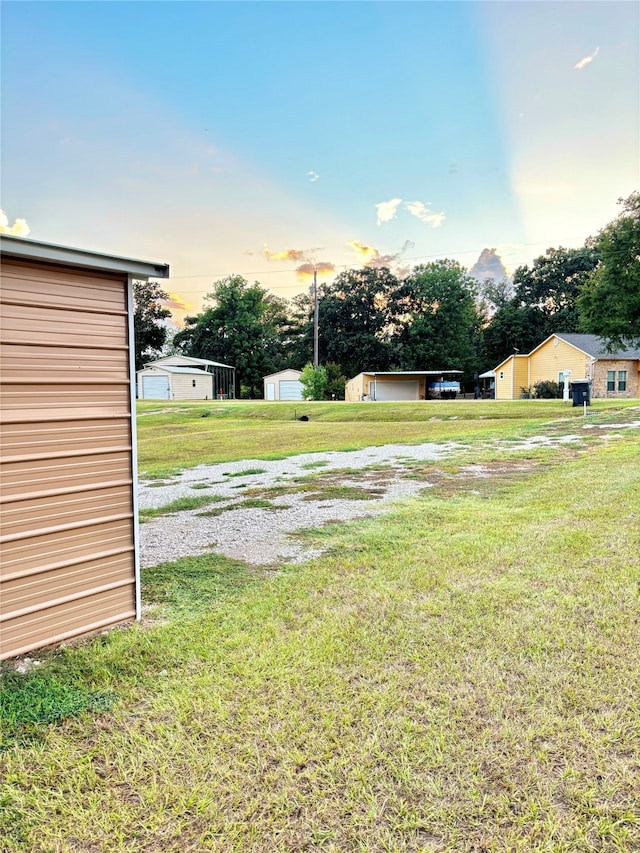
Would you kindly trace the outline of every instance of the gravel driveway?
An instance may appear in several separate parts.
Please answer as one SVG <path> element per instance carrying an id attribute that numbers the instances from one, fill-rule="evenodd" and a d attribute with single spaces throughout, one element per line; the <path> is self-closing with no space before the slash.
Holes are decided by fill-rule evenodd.
<path id="1" fill-rule="evenodd" d="M 393 501 L 417 494 L 431 484 L 403 476 L 409 463 L 443 460 L 465 446 L 452 443 L 436 444 L 425 443 L 416 445 L 397 444 L 366 448 L 358 451 L 307 453 L 276 461 L 252 460 L 199 466 L 185 471 L 168 481 L 141 481 L 139 487 L 139 509 L 161 508 L 178 499 L 206 495 L 216 502 L 200 509 L 176 512 L 149 520 L 140 525 L 141 565 L 145 567 L 211 551 L 255 565 L 267 565 L 282 562 L 301 562 L 318 554 L 292 539 L 290 534 L 305 528 L 319 527 L 329 522 L 372 516 L 386 510 Z M 325 484 L 333 471 L 336 484 L 367 489 L 362 477 L 369 473 L 369 499 L 315 499 L 307 493 L 295 490 L 295 481 L 313 474 L 322 475 Z M 290 487 L 288 493 L 270 498 L 271 508 L 230 507 L 240 504 L 248 491 L 267 490 L 276 486 Z M 555 439 L 542 436 L 521 442 L 520 447 L 574 441 L 578 436 L 565 436 Z M 380 466 L 381 470 L 367 472 L 372 466 Z M 218 514 L 206 514 L 213 508 Z"/>

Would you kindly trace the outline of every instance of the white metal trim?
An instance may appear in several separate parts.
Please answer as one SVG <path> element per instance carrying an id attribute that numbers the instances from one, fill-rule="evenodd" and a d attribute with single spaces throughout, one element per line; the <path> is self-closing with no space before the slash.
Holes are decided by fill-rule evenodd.
<path id="1" fill-rule="evenodd" d="M 127 294 L 128 331 L 129 351 L 129 376 L 131 419 L 131 448 L 133 515 L 134 563 L 135 595 L 136 621 L 140 621 L 142 612 L 141 583 L 140 572 L 140 546 L 138 492 L 138 470 L 136 404 L 135 338 L 134 331 L 133 282 L 135 275 L 128 275 Z"/>
<path id="2" fill-rule="evenodd" d="M 168 264 L 139 260 L 53 244 L 3 234 L 0 238 L 0 250 L 3 256 L 27 260 L 61 264 L 68 266 L 79 267 L 110 272 L 122 272 L 131 275 L 135 278 L 170 278 L 170 269 Z"/>

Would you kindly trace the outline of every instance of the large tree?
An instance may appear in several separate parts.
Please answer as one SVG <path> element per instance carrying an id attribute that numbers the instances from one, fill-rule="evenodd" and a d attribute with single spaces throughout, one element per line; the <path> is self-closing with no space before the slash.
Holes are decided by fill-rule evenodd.
<path id="1" fill-rule="evenodd" d="M 251 285 L 239 275 L 231 275 L 216 283 L 205 301 L 208 305 L 200 315 L 185 318 L 185 328 L 174 337 L 174 345 L 185 354 L 229 364 L 236 367 L 236 397 L 241 396 L 241 386 L 245 386 L 252 398 L 262 396 L 263 376 L 281 367 L 280 332 L 286 321 L 285 302 L 270 294 L 257 283 Z"/>
<path id="2" fill-rule="evenodd" d="M 287 319 L 282 328 L 281 345 L 281 353 L 285 366 L 302 370 L 305 365 L 313 359 L 314 345 L 314 305 L 313 298 L 305 293 L 294 296 L 287 304 L 286 309 Z"/>
<path id="3" fill-rule="evenodd" d="M 365 268 L 345 270 L 329 285 L 324 286 L 320 292 L 319 315 L 319 345 L 321 362 L 333 362 L 340 365 L 347 376 L 352 377 L 366 369 L 385 370 L 391 366 L 395 354 L 394 343 L 398 333 L 397 309 L 401 282 L 386 268 Z"/>
<path id="4" fill-rule="evenodd" d="M 577 302 L 579 291 L 597 266 L 599 253 L 593 244 L 577 249 L 551 248 L 543 255 L 535 259 L 531 267 L 525 265 L 518 268 L 514 275 L 514 293 L 511 299 L 502 303 L 485 328 L 483 334 L 483 367 L 490 368 L 515 352 L 527 353 L 554 332 L 577 332 L 581 328 Z"/>
<path id="5" fill-rule="evenodd" d="M 629 346 L 640 345 L 640 192 L 636 191 L 627 198 L 618 200 L 623 209 L 618 217 L 601 230 L 595 242 L 596 248 L 600 255 L 600 264 L 582 288 L 578 301 L 582 328 L 605 339 L 611 349 Z"/>
<path id="6" fill-rule="evenodd" d="M 167 293 L 156 282 L 145 280 L 134 280 L 133 285 L 135 361 L 136 370 L 143 369 L 144 363 L 150 361 L 159 356 L 167 337 L 167 328 L 162 322 L 171 316 L 171 311 L 161 303 L 169 298 Z"/>
<path id="7" fill-rule="evenodd" d="M 514 275 L 514 300 L 517 305 L 524 308 L 533 308 L 538 311 L 541 334 L 541 340 L 554 332 L 577 332 L 579 328 L 579 315 L 576 301 L 581 288 L 596 268 L 599 254 L 597 249 L 592 244 L 577 249 L 549 248 L 544 255 L 535 259 L 531 268 L 524 266 L 517 269 Z"/>
<path id="8" fill-rule="evenodd" d="M 476 306 L 477 284 L 460 264 L 453 260 L 446 259 L 415 267 L 402 286 L 402 296 L 398 308 L 402 321 L 399 354 L 399 366 L 405 369 L 462 369 L 470 376 L 477 368 L 477 336 L 481 319 Z"/>
<path id="9" fill-rule="evenodd" d="M 482 332 L 481 363 L 483 370 L 491 369 L 507 357 L 515 353 L 528 353 L 547 337 L 538 309 L 530 306 L 519 306 L 513 300 L 498 309 Z"/>

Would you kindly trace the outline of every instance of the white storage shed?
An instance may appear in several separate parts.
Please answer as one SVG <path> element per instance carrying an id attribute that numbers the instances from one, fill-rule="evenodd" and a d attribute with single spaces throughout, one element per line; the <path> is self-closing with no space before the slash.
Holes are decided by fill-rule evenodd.
<path id="1" fill-rule="evenodd" d="M 197 400 L 228 399 L 234 397 L 235 367 L 209 360 L 179 355 L 165 357 L 145 365 L 144 369 L 137 372 L 138 398 L 150 400 Z"/>
<path id="2" fill-rule="evenodd" d="M 300 381 L 301 371 L 293 369 L 287 369 L 268 375 L 263 378 L 264 386 L 264 399 L 268 401 L 299 401 L 303 400 L 303 387 Z"/>

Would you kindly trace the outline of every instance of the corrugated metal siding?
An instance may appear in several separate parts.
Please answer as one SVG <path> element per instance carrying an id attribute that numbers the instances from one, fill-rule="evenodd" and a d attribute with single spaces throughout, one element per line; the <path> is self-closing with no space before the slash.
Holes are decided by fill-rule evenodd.
<path id="1" fill-rule="evenodd" d="M 171 374 L 171 398 L 177 400 L 195 400 L 212 399 L 214 394 L 213 387 L 213 378 L 211 374 L 207 374 L 203 372 L 201 376 L 197 376 L 193 374 Z M 193 388 L 193 380 L 197 385 Z"/>
<path id="2" fill-rule="evenodd" d="M 364 374 L 361 373 L 347 382 L 345 388 L 345 402 L 360 402 L 364 393 Z"/>
<path id="3" fill-rule="evenodd" d="M 2 554 L 0 618 L 1 657 L 8 657 L 135 617 L 135 585 L 132 448 L 126 276 L 62 268 L 27 262 L 5 261 L 2 269 L 1 374 L 3 403 L 1 416 L 2 450 Z"/>

